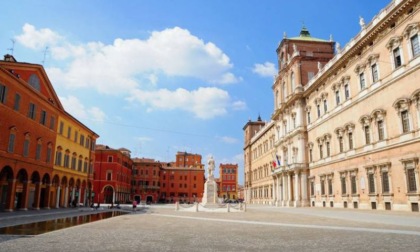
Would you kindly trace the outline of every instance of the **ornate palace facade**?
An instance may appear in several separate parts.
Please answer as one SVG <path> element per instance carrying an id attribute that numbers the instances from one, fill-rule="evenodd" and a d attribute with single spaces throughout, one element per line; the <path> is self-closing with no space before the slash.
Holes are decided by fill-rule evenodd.
<path id="1" fill-rule="evenodd" d="M 290 38 L 284 37 L 277 50 L 279 62 L 279 71 L 273 86 L 274 98 L 274 110 L 270 124 L 275 124 L 275 141 L 272 153 L 279 158 L 280 166 L 272 167 L 273 171 L 270 175 L 273 189 L 269 193 L 270 203 L 283 206 L 308 206 L 419 211 L 420 193 L 419 164 L 420 148 L 420 87 L 418 83 L 420 63 L 420 2 L 412 0 L 394 0 L 367 24 L 361 19 L 359 33 L 343 48 L 333 41 L 313 38 L 304 27 L 298 37 Z M 246 201 L 255 202 L 248 192 L 254 190 L 255 176 L 246 173 L 255 171 L 256 166 L 260 166 L 258 158 L 249 157 L 247 151 L 257 146 L 245 146 L 245 179 Z M 265 138 L 264 134 L 260 134 L 259 138 Z M 266 166 L 272 162 L 266 161 Z M 254 139 L 252 144 L 259 140 Z"/>

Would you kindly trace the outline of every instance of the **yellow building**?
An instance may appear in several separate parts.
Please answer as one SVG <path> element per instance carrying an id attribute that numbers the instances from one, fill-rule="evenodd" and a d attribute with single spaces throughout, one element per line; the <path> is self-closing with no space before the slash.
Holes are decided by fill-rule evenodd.
<path id="1" fill-rule="evenodd" d="M 64 112 L 58 117 L 58 122 L 55 157 L 53 176 L 53 183 L 56 187 L 55 201 L 56 207 L 68 207 L 71 203 L 76 204 L 81 204 L 85 205 L 90 204 L 92 184 L 93 176 L 92 177 L 94 157 L 94 149 L 98 135 L 68 113 Z"/>
<path id="2" fill-rule="evenodd" d="M 275 153 L 280 159 L 281 165 L 273 171 L 271 179 L 274 186 L 272 200 L 276 205 L 297 207 L 302 206 L 419 211 L 420 195 L 419 161 L 420 153 L 420 86 L 418 82 L 420 65 L 420 2 L 411 0 L 394 0 L 383 9 L 368 24 L 360 17 L 360 32 L 343 47 L 333 41 L 313 38 L 305 27 L 298 37 L 284 38 L 278 47 L 279 73 L 273 85 L 274 103 Z M 255 188 L 253 170 L 260 165 L 258 158 L 253 159 L 252 144 L 268 137 L 262 132 L 253 134 L 253 140 L 245 143 L 245 190 Z"/>
<path id="3" fill-rule="evenodd" d="M 274 143 L 275 137 L 275 131 L 274 122 L 272 121 L 268 123 L 263 122 L 259 116 L 258 121 L 249 121 L 243 128 L 245 135 L 244 160 L 245 158 L 244 166 L 245 175 L 244 198 L 245 202 L 255 204 L 269 204 L 273 203 L 273 186 L 272 170 L 277 166 L 277 161 L 275 155 Z"/>

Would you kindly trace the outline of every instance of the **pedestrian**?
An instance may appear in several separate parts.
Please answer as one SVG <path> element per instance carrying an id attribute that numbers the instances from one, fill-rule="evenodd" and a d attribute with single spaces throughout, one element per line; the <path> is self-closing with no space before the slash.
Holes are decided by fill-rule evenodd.
<path id="1" fill-rule="evenodd" d="M 133 205 L 133 211 L 136 211 L 137 203 L 136 199 L 135 201 L 134 199 L 133 203 L 132 207 Z"/>

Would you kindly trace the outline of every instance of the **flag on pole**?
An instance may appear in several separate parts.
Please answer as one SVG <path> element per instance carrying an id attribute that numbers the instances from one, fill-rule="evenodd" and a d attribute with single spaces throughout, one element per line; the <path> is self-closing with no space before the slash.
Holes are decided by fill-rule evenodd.
<path id="1" fill-rule="evenodd" d="M 280 160 L 277 154 L 276 153 L 276 158 L 278 166 L 281 166 Z"/>

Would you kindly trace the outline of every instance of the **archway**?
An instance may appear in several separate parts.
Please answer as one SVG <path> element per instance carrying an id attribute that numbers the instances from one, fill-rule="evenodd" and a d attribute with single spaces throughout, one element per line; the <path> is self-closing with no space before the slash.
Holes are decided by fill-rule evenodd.
<path id="1" fill-rule="evenodd" d="M 6 209 L 11 205 L 10 201 L 12 200 L 13 182 L 13 171 L 11 167 L 7 166 L 1 170 L 0 175 L 0 211 L 2 211 Z"/>
<path id="2" fill-rule="evenodd" d="M 51 190 L 51 181 L 50 176 L 47 172 L 43 177 L 42 179 L 40 197 L 40 208 L 49 208 L 50 202 L 53 196 L 53 192 Z"/>
<path id="3" fill-rule="evenodd" d="M 113 197 L 114 191 L 113 187 L 109 186 L 106 186 L 104 189 L 104 202 L 109 204 L 113 203 Z"/>
<path id="4" fill-rule="evenodd" d="M 25 169 L 21 169 L 18 173 L 16 179 L 16 191 L 14 199 L 14 209 L 27 209 L 28 196 L 29 192 L 29 184 L 27 171 Z"/>

